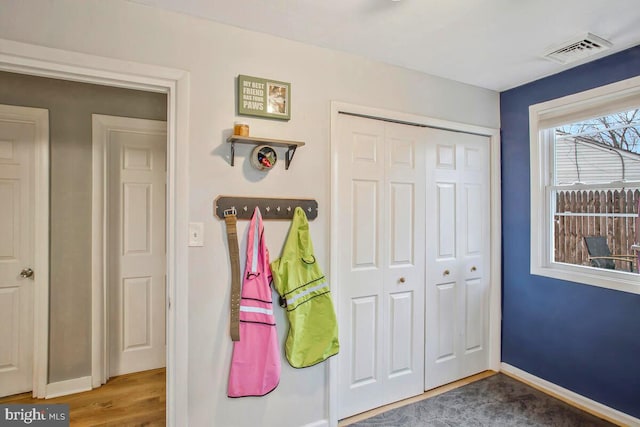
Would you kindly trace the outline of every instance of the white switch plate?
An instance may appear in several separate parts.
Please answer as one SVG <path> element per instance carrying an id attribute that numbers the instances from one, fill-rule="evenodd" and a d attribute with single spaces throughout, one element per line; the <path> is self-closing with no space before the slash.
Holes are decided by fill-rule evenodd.
<path id="1" fill-rule="evenodd" d="M 204 224 L 200 222 L 190 222 L 189 225 L 189 247 L 200 247 L 204 246 Z"/>

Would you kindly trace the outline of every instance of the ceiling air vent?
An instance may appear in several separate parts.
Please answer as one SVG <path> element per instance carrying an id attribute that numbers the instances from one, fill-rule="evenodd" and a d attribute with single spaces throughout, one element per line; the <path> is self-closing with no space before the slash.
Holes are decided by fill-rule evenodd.
<path id="1" fill-rule="evenodd" d="M 610 48 L 613 44 L 601 38 L 590 33 L 588 33 L 584 36 L 570 41 L 560 46 L 555 47 L 549 50 L 545 53 L 544 57 L 558 63 L 565 64 L 577 61 L 590 56 L 598 54 Z"/>

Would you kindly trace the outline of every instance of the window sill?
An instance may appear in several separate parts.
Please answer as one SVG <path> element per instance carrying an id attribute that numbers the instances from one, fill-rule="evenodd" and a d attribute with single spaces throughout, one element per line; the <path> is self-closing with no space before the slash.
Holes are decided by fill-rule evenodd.
<path id="1" fill-rule="evenodd" d="M 587 267 L 573 266 L 569 264 L 554 263 L 550 266 L 532 266 L 531 270 L 531 274 L 587 285 L 636 294 L 640 294 L 640 274 L 636 273 L 619 271 L 601 270 Z"/>

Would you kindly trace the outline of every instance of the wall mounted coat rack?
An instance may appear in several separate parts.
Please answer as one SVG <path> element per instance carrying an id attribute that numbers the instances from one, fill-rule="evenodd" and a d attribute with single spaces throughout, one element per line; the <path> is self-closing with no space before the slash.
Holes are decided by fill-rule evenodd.
<path id="1" fill-rule="evenodd" d="M 224 210 L 235 208 L 238 219 L 251 219 L 256 206 L 260 208 L 263 220 L 284 219 L 292 219 L 295 208 L 300 207 L 304 210 L 308 220 L 312 220 L 316 218 L 318 213 L 318 204 L 316 200 L 312 199 L 294 199 L 272 198 L 240 197 L 228 196 L 219 196 L 214 202 L 214 211 L 217 218 L 224 219 Z"/>

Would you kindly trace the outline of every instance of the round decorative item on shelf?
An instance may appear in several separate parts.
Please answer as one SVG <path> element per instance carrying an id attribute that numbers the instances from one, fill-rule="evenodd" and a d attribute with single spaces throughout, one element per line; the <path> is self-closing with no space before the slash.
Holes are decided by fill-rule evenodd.
<path id="1" fill-rule="evenodd" d="M 263 171 L 267 171 L 271 169 L 275 164 L 277 160 L 277 155 L 274 149 L 269 146 L 265 145 L 261 145 L 254 148 L 251 155 L 251 162 L 252 166 L 259 170 Z"/>

